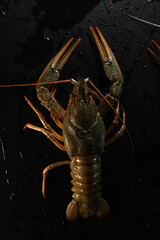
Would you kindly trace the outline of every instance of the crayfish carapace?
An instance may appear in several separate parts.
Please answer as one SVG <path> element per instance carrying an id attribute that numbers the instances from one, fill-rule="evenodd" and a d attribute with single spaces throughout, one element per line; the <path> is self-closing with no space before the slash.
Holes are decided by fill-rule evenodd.
<path id="1" fill-rule="evenodd" d="M 55 98 L 56 89 L 53 85 L 53 82 L 59 79 L 60 72 L 70 56 L 80 41 L 79 39 L 67 50 L 73 39 L 72 37 L 48 64 L 42 73 L 38 81 L 41 85 L 36 85 L 37 95 L 42 105 L 46 107 L 50 112 L 52 118 L 58 127 L 62 129 L 62 136 L 53 130 L 51 126 L 47 123 L 41 113 L 26 99 L 28 103 L 37 114 L 44 127 L 45 128 L 38 127 L 28 123 L 25 127 L 39 131 L 46 135 L 56 146 L 62 150 L 66 151 L 71 160 L 54 163 L 45 168 L 43 172 L 43 179 L 42 188 L 43 196 L 45 196 L 45 186 L 47 171 L 64 164 L 70 164 L 73 188 L 72 186 L 73 198 L 67 208 L 66 215 L 69 220 L 74 220 L 81 216 L 82 217 L 87 218 L 92 216 L 105 217 L 109 214 L 110 208 L 107 202 L 101 195 L 101 155 L 105 146 L 109 145 L 120 137 L 123 133 L 125 129 L 125 114 L 122 107 L 122 113 L 123 117 L 122 121 L 122 125 L 119 131 L 114 134 L 109 140 L 105 141 L 105 137 L 108 136 L 119 122 L 120 102 L 120 98 L 124 82 L 121 71 L 113 53 L 107 43 L 100 30 L 96 27 L 97 33 L 91 26 L 90 28 L 96 43 L 103 65 L 105 73 L 111 83 L 109 93 L 105 96 L 110 104 L 107 104 L 95 91 L 90 89 L 87 83 L 91 80 L 87 79 L 70 80 L 74 85 L 73 91 L 70 95 L 68 106 L 65 111 L 63 108 Z M 114 120 L 106 131 L 102 117 L 110 110 L 111 106 L 115 106 L 116 107 Z M 93 98 L 97 98 L 100 102 L 97 107 Z M 47 82 L 52 82 L 50 85 L 43 85 Z"/>

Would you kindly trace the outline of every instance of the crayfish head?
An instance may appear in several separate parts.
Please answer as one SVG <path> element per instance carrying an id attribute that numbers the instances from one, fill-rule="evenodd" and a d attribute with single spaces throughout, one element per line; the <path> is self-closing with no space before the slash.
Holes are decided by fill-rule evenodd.
<path id="1" fill-rule="evenodd" d="M 78 79 L 78 80 L 75 84 L 72 92 L 70 95 L 70 97 L 67 109 L 67 116 L 70 120 L 76 127 L 81 128 L 85 130 L 90 128 L 94 123 L 95 125 L 97 114 L 97 107 L 94 101 L 92 95 L 91 97 L 91 92 L 88 87 L 87 82 L 88 79 Z"/>

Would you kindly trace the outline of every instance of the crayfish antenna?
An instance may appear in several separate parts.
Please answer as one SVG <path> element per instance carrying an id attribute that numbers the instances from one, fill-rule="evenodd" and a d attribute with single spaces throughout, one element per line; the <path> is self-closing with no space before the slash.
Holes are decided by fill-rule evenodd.
<path id="1" fill-rule="evenodd" d="M 66 83 L 71 82 L 71 79 L 65 79 L 67 80 L 62 80 L 50 82 L 41 83 L 43 82 L 36 83 L 32 83 L 24 84 L 26 83 L 22 84 L 10 84 L 12 85 L 8 84 L 10 85 L 6 85 L 4 84 L 5 85 L 0 85 L 0 88 L 16 87 L 26 87 L 31 86 L 44 85 L 57 84 L 62 83 Z"/>

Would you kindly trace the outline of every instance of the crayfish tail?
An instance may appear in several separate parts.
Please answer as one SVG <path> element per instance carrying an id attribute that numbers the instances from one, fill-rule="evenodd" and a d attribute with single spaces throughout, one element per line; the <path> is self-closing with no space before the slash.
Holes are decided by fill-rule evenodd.
<path id="1" fill-rule="evenodd" d="M 104 218 L 108 216 L 110 212 L 110 207 L 106 200 L 104 198 L 100 197 L 98 200 L 97 212 L 96 213 L 97 217 Z"/>
<path id="2" fill-rule="evenodd" d="M 78 203 L 74 198 L 69 204 L 66 211 L 66 215 L 67 219 L 73 221 L 79 218 L 79 208 Z"/>
<path id="3" fill-rule="evenodd" d="M 108 216 L 110 212 L 110 207 L 106 200 L 101 197 L 100 197 L 94 202 L 89 202 L 87 203 L 83 202 L 79 202 L 75 199 L 72 200 L 69 204 L 66 211 L 66 215 L 67 219 L 72 221 L 76 220 L 80 217 L 84 218 L 88 218 L 91 217 L 96 216 L 100 218 L 104 218 Z"/>

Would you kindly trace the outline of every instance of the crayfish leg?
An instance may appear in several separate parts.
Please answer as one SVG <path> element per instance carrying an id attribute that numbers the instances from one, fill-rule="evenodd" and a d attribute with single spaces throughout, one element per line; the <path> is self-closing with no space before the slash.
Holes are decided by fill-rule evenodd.
<path id="1" fill-rule="evenodd" d="M 120 107 L 122 107 L 123 115 L 123 122 L 121 127 L 120 130 L 115 133 L 115 135 L 114 135 L 109 139 L 106 141 L 104 146 L 106 147 L 107 146 L 111 144 L 121 137 L 126 129 L 125 122 L 125 112 L 122 106 Z"/>
<path id="2" fill-rule="evenodd" d="M 45 191 L 46 179 L 48 171 L 49 171 L 55 168 L 63 165 L 70 164 L 70 161 L 62 161 L 60 162 L 54 163 L 47 166 L 43 171 L 43 175 L 42 188 L 42 192 L 44 199 L 45 197 Z"/>

